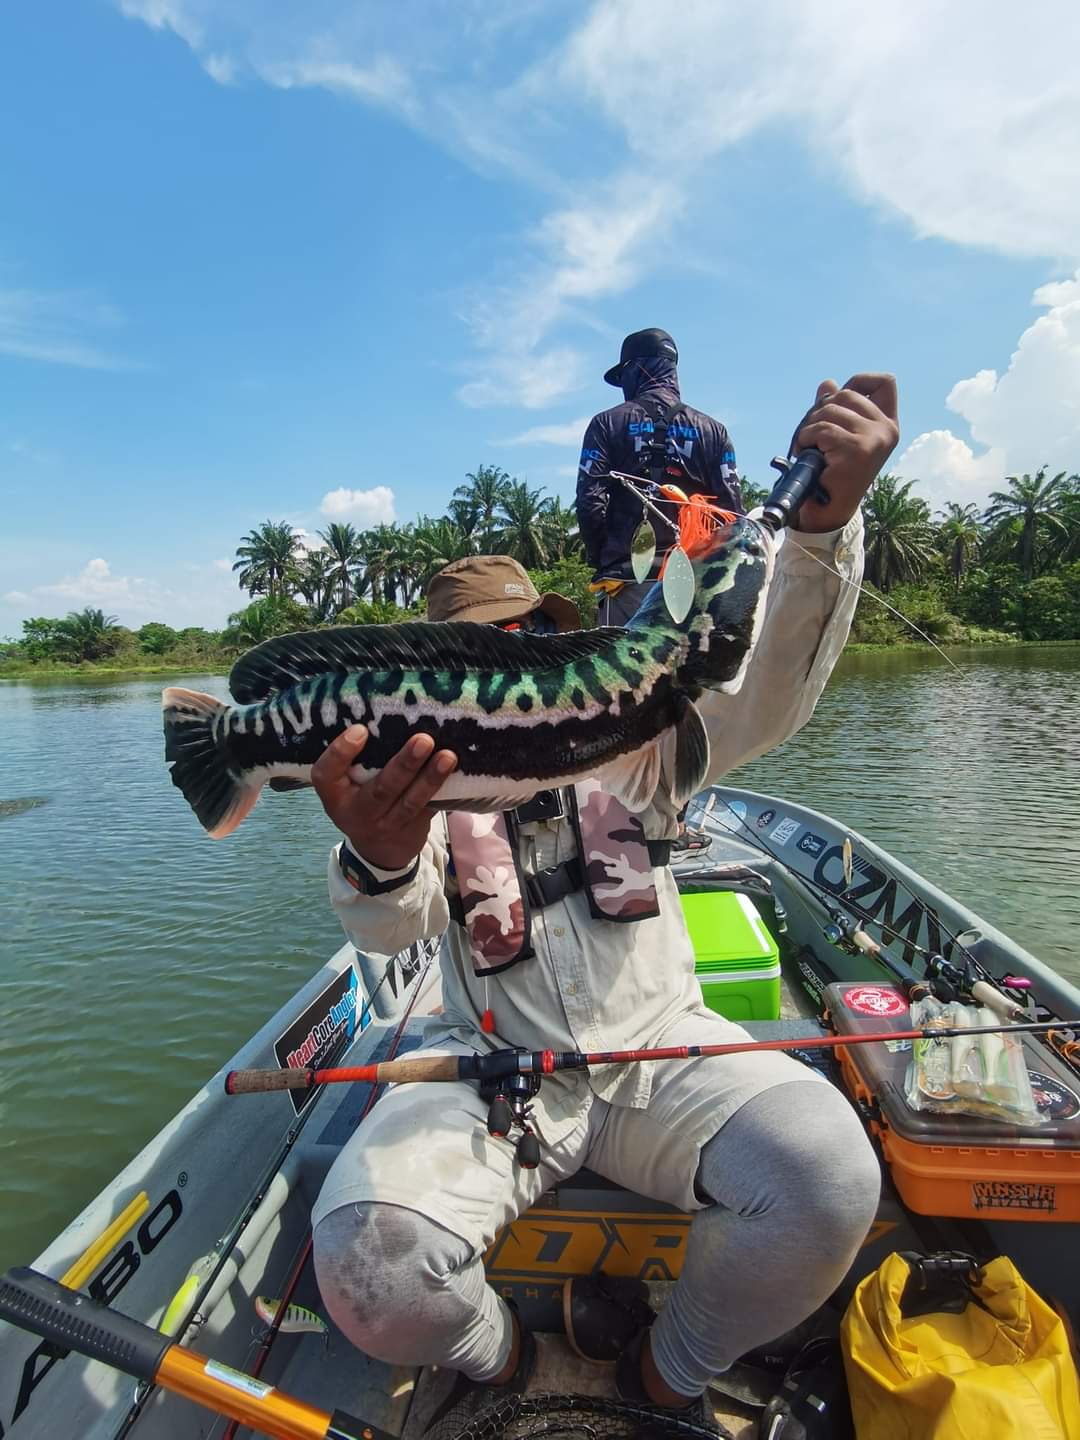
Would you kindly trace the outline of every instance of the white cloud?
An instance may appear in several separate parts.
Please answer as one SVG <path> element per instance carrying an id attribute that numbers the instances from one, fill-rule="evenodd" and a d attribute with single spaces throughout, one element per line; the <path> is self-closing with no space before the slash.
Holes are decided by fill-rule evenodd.
<path id="1" fill-rule="evenodd" d="M 161 30 L 170 29 L 194 49 L 199 50 L 203 41 L 203 28 L 194 18 L 193 8 L 183 0 L 117 0 L 121 12 L 130 18 L 142 20 L 153 29 Z"/>
<path id="2" fill-rule="evenodd" d="M 541 444 L 551 444 L 561 446 L 579 446 L 589 421 L 589 416 L 564 423 L 534 426 L 518 434 L 497 443 L 507 446 L 525 446 Z"/>
<path id="3" fill-rule="evenodd" d="M 976 448 L 949 430 L 937 430 L 918 436 L 895 464 L 898 474 L 922 480 L 934 502 L 984 503 L 989 490 L 1000 488 L 1005 475 L 1033 471 L 1046 464 L 1051 471 L 1080 469 L 1080 269 L 1072 279 L 1049 283 L 1036 290 L 1032 302 L 1046 310 L 1022 333 L 1004 374 L 988 368 L 953 385 L 945 404 L 966 421 Z"/>
<path id="4" fill-rule="evenodd" d="M 812 149 L 820 166 L 846 182 L 859 196 L 903 214 L 919 232 L 1017 255 L 1080 255 L 1080 187 L 1076 186 L 1073 158 L 1080 149 L 1080 90 L 1060 57 L 1080 44 L 1080 11 L 1071 0 L 1043 0 L 1037 22 L 1008 0 L 942 5 L 939 0 L 911 0 L 887 13 L 850 0 L 814 7 L 799 0 L 681 0 L 678 45 L 671 44 L 670 17 L 650 0 L 598 0 L 565 50 L 566 71 L 584 94 L 622 129 L 633 152 L 678 169 L 680 156 L 692 167 L 765 127 L 782 126 Z M 673 93 L 694 101 L 673 106 Z"/>
<path id="5" fill-rule="evenodd" d="M 203 58 L 203 68 L 210 77 L 220 85 L 227 86 L 234 84 L 237 77 L 237 65 L 234 59 L 226 53 L 211 52 Z"/>
<path id="6" fill-rule="evenodd" d="M 850 0 L 815 7 L 798 0 L 681 0 L 675 33 L 669 8 L 648 0 L 552 0 L 545 7 L 516 0 L 460 0 L 451 14 L 435 0 L 414 0 L 404 27 L 395 8 L 364 0 L 324 0 L 315 7 L 263 0 L 118 0 L 124 13 L 183 36 L 212 74 L 210 57 L 227 54 L 272 85 L 315 86 L 390 110 L 482 171 L 503 170 L 540 196 L 540 211 L 507 245 L 507 265 L 461 306 L 478 351 L 458 394 L 468 406 L 511 404 L 540 409 L 574 392 L 585 380 L 583 355 L 555 330 L 589 322 L 588 305 L 636 286 L 659 267 L 683 264 L 706 226 L 723 252 L 723 154 L 757 135 L 781 136 L 805 148 L 817 169 L 867 204 L 904 221 L 918 234 L 1011 254 L 1080 260 L 1080 187 L 1075 180 L 1075 156 L 1080 153 L 1080 92 L 1066 58 L 1080 50 L 1080 7 L 1072 0 L 1041 0 L 1036 20 L 1010 0 L 913 0 L 887 11 Z"/>
<path id="7" fill-rule="evenodd" d="M 161 573 L 156 579 L 114 573 L 111 563 L 103 557 L 94 557 L 77 573 L 64 576 L 58 580 L 7 592 L 0 600 L 9 610 L 8 616 L 0 616 L 0 629 L 17 628 L 22 619 L 32 614 L 60 615 L 89 606 L 117 616 L 121 623 L 136 628 L 149 620 L 161 620 L 178 628 L 197 624 L 219 629 L 229 613 L 248 603 L 249 597 L 240 591 L 229 560 L 219 559 L 208 563 L 188 562 L 177 565 L 172 573 Z"/>
<path id="8" fill-rule="evenodd" d="M 119 370 L 136 368 L 132 363 L 102 349 L 95 343 L 83 338 L 82 331 L 117 327 L 121 318 L 112 307 L 81 294 L 41 292 L 29 289 L 0 289 L 0 353 L 27 359 L 97 370 Z"/>
<path id="9" fill-rule="evenodd" d="M 411 116 L 416 113 L 410 78 L 401 64 L 387 56 L 380 56 L 370 65 L 363 66 L 339 60 L 310 58 L 291 62 L 262 65 L 258 69 L 263 79 L 277 88 L 323 88 L 350 98 L 380 103 Z"/>
<path id="10" fill-rule="evenodd" d="M 379 485 L 367 490 L 357 490 L 341 487 L 327 493 L 320 503 L 320 513 L 332 521 L 351 522 L 364 527 L 393 522 L 395 518 L 394 493 L 390 487 Z"/>
<path id="11" fill-rule="evenodd" d="M 45 598 L 55 596 L 75 606 L 96 606 L 104 608 L 122 604 L 130 610 L 147 613 L 161 603 L 161 591 L 157 583 L 140 577 L 115 576 L 112 572 L 109 562 L 100 556 L 90 560 L 77 575 L 65 577 L 58 581 L 33 587 L 33 595 Z"/>

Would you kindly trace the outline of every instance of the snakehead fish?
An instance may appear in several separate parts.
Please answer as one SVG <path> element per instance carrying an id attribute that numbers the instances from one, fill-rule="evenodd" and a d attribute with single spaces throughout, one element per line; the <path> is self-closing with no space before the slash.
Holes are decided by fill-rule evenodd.
<path id="1" fill-rule="evenodd" d="M 473 622 L 425 622 L 334 628 L 274 637 L 239 657 L 228 679 L 235 706 L 194 691 L 172 687 L 162 692 L 166 750 L 172 777 L 213 839 L 229 835 L 252 808 L 264 783 L 287 790 L 309 781 L 312 766 L 336 734 L 360 721 L 370 734 L 353 770 L 358 781 L 374 776 L 414 733 L 425 732 L 458 756 L 458 764 L 432 802 L 437 808 L 487 812 L 514 808 L 541 791 L 593 776 L 632 811 L 646 809 L 659 782 L 661 743 L 675 733 L 673 796 L 680 805 L 704 784 L 709 754 L 707 734 L 694 701 L 704 688 L 738 691 L 760 630 L 777 542 L 763 526 L 744 517 L 729 517 L 689 551 L 696 583 L 690 611 L 678 624 L 668 614 L 658 585 L 626 626 L 560 634 L 513 633 Z"/>

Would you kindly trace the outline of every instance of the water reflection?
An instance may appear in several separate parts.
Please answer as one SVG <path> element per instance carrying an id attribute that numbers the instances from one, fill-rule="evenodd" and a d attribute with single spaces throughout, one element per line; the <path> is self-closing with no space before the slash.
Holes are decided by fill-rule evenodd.
<path id="1" fill-rule="evenodd" d="M 0 1266 L 30 1259 L 341 941 L 340 930 L 326 900 L 325 866 L 333 832 L 311 792 L 269 798 L 224 843 L 209 842 L 171 781 L 163 759 L 159 692 L 169 682 L 226 697 L 225 677 L 197 675 L 0 686 L 0 797 L 49 799 L 0 828 L 0 1093 L 4 1098 L 5 1175 L 17 1176 L 19 1202 L 0 1206 Z M 1071 940 L 1080 924 L 1080 750 L 1074 727 L 1080 712 L 1080 647 L 954 652 L 960 676 L 925 651 L 845 656 L 812 722 L 792 742 L 733 776 L 732 781 L 799 799 L 864 831 L 1057 968 L 1080 978 Z"/>

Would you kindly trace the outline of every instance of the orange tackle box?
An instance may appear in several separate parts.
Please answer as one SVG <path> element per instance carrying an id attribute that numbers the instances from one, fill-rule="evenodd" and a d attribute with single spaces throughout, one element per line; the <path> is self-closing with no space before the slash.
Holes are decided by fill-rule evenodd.
<path id="1" fill-rule="evenodd" d="M 1026 1126 L 970 1115 L 948 1115 L 913 1110 L 905 1099 L 905 1082 L 911 1053 L 911 1041 L 875 1043 L 836 1048 L 845 1084 L 879 1143 L 897 1191 L 910 1210 L 925 1215 L 986 1220 L 1080 1221 L 1080 1079 L 1039 1038 L 1025 1034 L 1021 1037 L 1035 1098 L 1045 1124 Z M 901 1030 L 913 1028 L 904 992 L 888 984 L 846 982 L 827 986 L 826 999 L 831 1023 L 839 1036 Z"/>

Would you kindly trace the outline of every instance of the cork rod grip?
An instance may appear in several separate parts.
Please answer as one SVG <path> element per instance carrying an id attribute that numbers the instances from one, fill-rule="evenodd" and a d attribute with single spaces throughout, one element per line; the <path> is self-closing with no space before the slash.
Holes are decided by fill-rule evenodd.
<path id="1" fill-rule="evenodd" d="M 395 1083 L 425 1081 L 454 1081 L 460 1077 L 460 1059 L 455 1056 L 414 1056 L 360 1067 L 343 1067 L 319 1070 L 303 1068 L 230 1071 L 225 1078 L 225 1092 L 231 1095 L 257 1093 L 284 1089 L 305 1090 L 319 1084 L 334 1083 Z"/>

